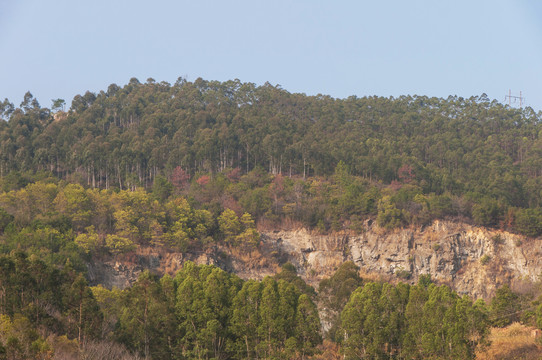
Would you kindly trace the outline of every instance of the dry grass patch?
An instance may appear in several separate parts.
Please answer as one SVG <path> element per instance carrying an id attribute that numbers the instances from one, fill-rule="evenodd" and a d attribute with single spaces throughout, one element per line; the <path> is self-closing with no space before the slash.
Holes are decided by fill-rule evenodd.
<path id="1" fill-rule="evenodd" d="M 257 248 L 250 248 L 234 247 L 229 249 L 230 256 L 243 264 L 246 269 L 252 269 L 273 268 L 277 269 L 280 268 L 276 262 L 272 257 L 266 256 Z"/>
<path id="2" fill-rule="evenodd" d="M 542 347 L 540 342 L 540 338 L 533 337 L 531 333 L 535 328 L 525 326 L 519 323 L 514 323 L 505 328 L 492 328 L 490 336 L 491 345 L 485 351 L 477 353 L 476 359 L 481 360 L 537 360 L 542 359 Z"/>
<path id="3" fill-rule="evenodd" d="M 422 240 L 417 240 L 423 244 L 431 243 L 435 243 L 441 240 L 442 236 L 442 234 L 438 233 L 432 229 L 427 229 L 422 235 L 422 236 L 418 238 Z"/>
<path id="4" fill-rule="evenodd" d="M 323 343 L 318 346 L 319 353 L 309 358 L 312 360 L 339 360 L 343 359 L 340 353 L 340 348 L 338 344 L 324 339 Z"/>
<path id="5" fill-rule="evenodd" d="M 385 274 L 382 274 L 374 272 L 367 272 L 362 269 L 359 271 L 359 275 L 363 280 L 365 282 L 386 282 L 393 283 L 395 279 L 396 280 L 397 280 L 394 276 Z"/>

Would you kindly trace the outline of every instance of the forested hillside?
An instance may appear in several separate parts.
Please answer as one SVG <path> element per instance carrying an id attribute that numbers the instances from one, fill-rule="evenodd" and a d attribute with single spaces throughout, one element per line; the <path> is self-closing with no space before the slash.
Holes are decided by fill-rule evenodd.
<path id="1" fill-rule="evenodd" d="M 275 85 L 179 79 L 174 85 L 149 79 L 143 84 L 134 78 L 122 88 L 112 83 L 106 91 L 75 96 L 69 110 L 62 99 L 54 99 L 51 109 L 44 107 L 28 92 L 17 109 L 8 99 L 0 103 L 0 259 L 0 359 L 245 359 L 432 358 L 469 359 L 487 343 L 489 325 L 502 327 L 519 320 L 531 326 L 542 325 L 540 284 L 532 284 L 521 294 L 502 286 L 489 304 L 462 296 L 422 275 L 418 284 L 391 284 L 361 278 L 355 263 L 343 263 L 331 278 L 322 280 L 317 291 L 304 282 L 278 252 L 272 255 L 283 267 L 276 275 L 259 280 L 244 280 L 215 266 L 187 263 L 172 277 L 143 272 L 134 285 L 123 290 L 89 286 L 85 277 L 90 261 L 133 262 L 135 249 L 148 248 L 181 253 L 211 254 L 226 260 L 233 252 L 256 256 L 263 245 L 258 230 L 305 226 L 315 233 L 361 234 L 370 223 L 383 233 L 399 227 L 424 227 L 437 219 L 455 220 L 516 232 L 528 238 L 542 235 L 542 114 L 529 109 L 514 109 L 482 97 L 437 99 L 417 96 L 334 99 L 328 96 L 292 94 Z M 496 235 L 492 240 L 497 248 L 504 240 Z M 320 320 L 330 325 L 329 331 L 322 332 Z"/>
<path id="2" fill-rule="evenodd" d="M 542 234 L 541 187 L 542 164 L 541 115 L 530 109 L 510 108 L 483 96 L 466 99 L 454 97 L 446 99 L 412 96 L 334 99 L 328 96 L 295 94 L 268 84 L 258 87 L 251 83 L 207 81 L 200 79 L 190 83 L 181 78 L 173 85 L 148 79 L 144 85 L 134 78 L 122 88 L 114 84 L 97 94 L 89 92 L 75 97 L 69 110 L 62 111 L 64 101 L 56 98 L 51 109 L 42 108 L 29 92 L 17 110 L 7 99 L 1 104 L 4 122 L 0 122 L 0 175 L 4 191 L 17 189 L 37 179 L 36 172 L 47 172 L 60 179 L 99 189 L 153 189 L 159 183 L 166 198 L 173 192 L 190 196 L 200 203 L 215 203 L 215 215 L 226 208 L 249 212 L 254 218 L 275 221 L 288 218 L 325 231 L 349 226 L 359 217 L 378 216 L 381 226 L 392 227 L 424 223 L 434 218 L 451 217 L 473 220 L 476 224 L 501 227 L 531 236 Z"/>

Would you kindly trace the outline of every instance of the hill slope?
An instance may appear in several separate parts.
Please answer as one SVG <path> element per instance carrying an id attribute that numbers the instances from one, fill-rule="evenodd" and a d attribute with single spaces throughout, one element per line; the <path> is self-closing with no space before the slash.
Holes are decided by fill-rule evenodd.
<path id="1" fill-rule="evenodd" d="M 237 202 L 257 220 L 293 219 L 307 226 L 338 230 L 355 219 L 379 216 L 380 225 L 390 228 L 413 224 L 426 224 L 436 218 L 455 217 L 486 226 L 495 226 L 533 236 L 542 235 L 542 196 L 539 190 L 542 185 L 542 116 L 531 109 L 514 109 L 482 96 L 468 99 L 453 97 L 444 99 L 413 96 L 334 99 L 330 97 L 293 94 L 268 84 L 258 87 L 251 83 L 204 81 L 188 82 L 181 78 L 173 85 L 151 81 L 143 84 L 134 78 L 122 88 L 113 83 L 106 91 L 75 96 L 70 111 L 53 113 L 39 104 L 29 92 L 17 110 L 7 99 L 2 103 L 1 114 L 7 121 L 0 123 L 0 176 L 3 190 L 17 189 L 33 179 L 31 174 L 44 170 L 60 179 L 102 189 L 135 189 L 169 185 L 201 202 L 221 202 L 220 208 L 235 207 Z M 227 189 L 228 182 L 235 182 L 244 174 L 246 187 Z M 200 186 L 191 193 L 187 189 L 196 182 Z M 220 199 L 224 194 L 233 198 L 234 203 Z"/>

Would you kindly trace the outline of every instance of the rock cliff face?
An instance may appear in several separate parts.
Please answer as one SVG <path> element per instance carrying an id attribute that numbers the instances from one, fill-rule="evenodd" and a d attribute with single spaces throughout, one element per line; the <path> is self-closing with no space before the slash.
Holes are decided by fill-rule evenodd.
<path id="1" fill-rule="evenodd" d="M 366 227 L 367 231 L 360 235 L 312 235 L 305 230 L 289 232 L 284 231 L 264 234 L 265 241 L 275 241 L 290 254 L 290 259 L 300 271 L 303 276 L 313 284 L 332 273 L 338 264 L 347 260 L 353 260 L 365 275 L 371 277 L 375 276 L 390 280 L 399 280 L 415 283 L 421 274 L 429 274 L 438 283 L 445 283 L 460 293 L 468 294 L 476 298 L 487 298 L 492 296 L 497 288 L 506 283 L 516 287 L 527 281 L 537 282 L 542 271 L 542 242 L 539 238 L 535 240 L 512 234 L 458 223 L 436 221 L 430 226 L 419 229 L 404 229 L 386 232 L 369 222 Z"/>
<path id="2" fill-rule="evenodd" d="M 219 249 L 203 254 L 158 253 L 150 249 L 140 250 L 135 260 L 130 263 L 109 262 L 89 265 L 89 276 L 92 283 L 102 283 L 106 286 L 126 287 L 146 267 L 158 273 L 173 273 L 179 269 L 184 261 L 191 260 L 198 263 L 215 264 L 244 278 L 262 278 L 275 273 L 282 262 L 289 261 L 295 265 L 299 274 L 309 283 L 316 286 L 322 278 L 329 277 L 342 262 L 352 260 L 359 266 L 364 277 L 381 278 L 391 281 L 406 281 L 414 284 L 422 274 L 430 274 L 434 281 L 448 285 L 460 293 L 468 294 L 476 298 L 487 298 L 493 295 L 496 289 L 503 284 L 517 285 L 527 281 L 537 282 L 542 271 L 542 240 L 529 239 L 513 234 L 458 223 L 438 221 L 425 228 L 385 231 L 368 220 L 365 233 L 357 235 L 338 233 L 330 235 L 317 235 L 306 230 L 262 232 L 261 254 L 257 256 L 229 252 L 225 249 Z"/>

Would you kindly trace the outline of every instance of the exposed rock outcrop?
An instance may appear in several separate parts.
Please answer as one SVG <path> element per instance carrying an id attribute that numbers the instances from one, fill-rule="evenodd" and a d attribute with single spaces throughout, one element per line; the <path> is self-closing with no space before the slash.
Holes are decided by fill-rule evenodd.
<path id="1" fill-rule="evenodd" d="M 116 287 L 121 289 L 125 288 L 135 282 L 140 274 L 146 270 L 159 275 L 167 274 L 174 275 L 182 266 L 185 261 L 192 261 L 198 264 L 217 265 L 221 265 L 217 260 L 213 253 L 202 252 L 189 254 L 163 251 L 163 249 L 145 248 L 139 248 L 136 253 L 129 256 L 120 256 L 117 258 L 99 261 L 96 260 L 87 264 L 87 275 L 90 285 L 96 285 L 101 284 L 108 288 Z"/>
<path id="2" fill-rule="evenodd" d="M 341 261 L 352 260 L 360 267 L 363 274 L 411 282 L 416 282 L 421 274 L 429 274 L 436 282 L 447 284 L 460 293 L 469 294 L 476 298 L 489 298 L 500 285 L 528 280 L 534 282 L 539 280 L 539 276 L 542 272 L 542 258 L 540 254 L 542 243 L 541 239 L 527 239 L 521 236 L 505 232 L 451 222 L 435 221 L 432 225 L 420 229 L 403 229 L 392 231 L 385 231 L 370 223 L 365 224 L 367 231 L 359 235 L 336 234 L 332 235 L 314 235 L 304 230 L 273 233 L 266 233 L 263 237 L 265 241 L 280 241 L 282 248 L 290 254 L 290 259 L 300 271 L 301 275 L 314 284 L 322 278 L 330 275 Z"/>
<path id="3" fill-rule="evenodd" d="M 89 277 L 92 284 L 101 283 L 109 287 L 113 286 L 124 287 L 135 280 L 138 274 L 146 268 L 159 274 L 176 272 L 187 259 L 202 264 L 214 264 L 245 278 L 259 279 L 276 272 L 280 264 L 289 261 L 295 265 L 301 277 L 314 286 L 323 278 L 330 276 L 343 261 L 352 260 L 360 267 L 363 274 L 386 279 L 416 282 L 421 274 L 429 274 L 436 282 L 447 284 L 460 293 L 465 293 L 477 298 L 489 298 L 499 286 L 527 280 L 537 282 L 542 271 L 542 258 L 540 254 L 542 243 L 541 239 L 528 239 L 514 234 L 446 221 L 435 221 L 431 226 L 415 229 L 400 229 L 386 232 L 368 220 L 365 233 L 357 235 L 342 233 L 327 235 L 314 234 L 304 229 L 297 230 L 262 232 L 261 254 L 244 254 L 223 249 L 215 249 L 211 252 L 195 254 L 170 253 L 151 249 L 139 249 L 134 261 L 121 263 L 113 261 L 89 265 Z"/>

